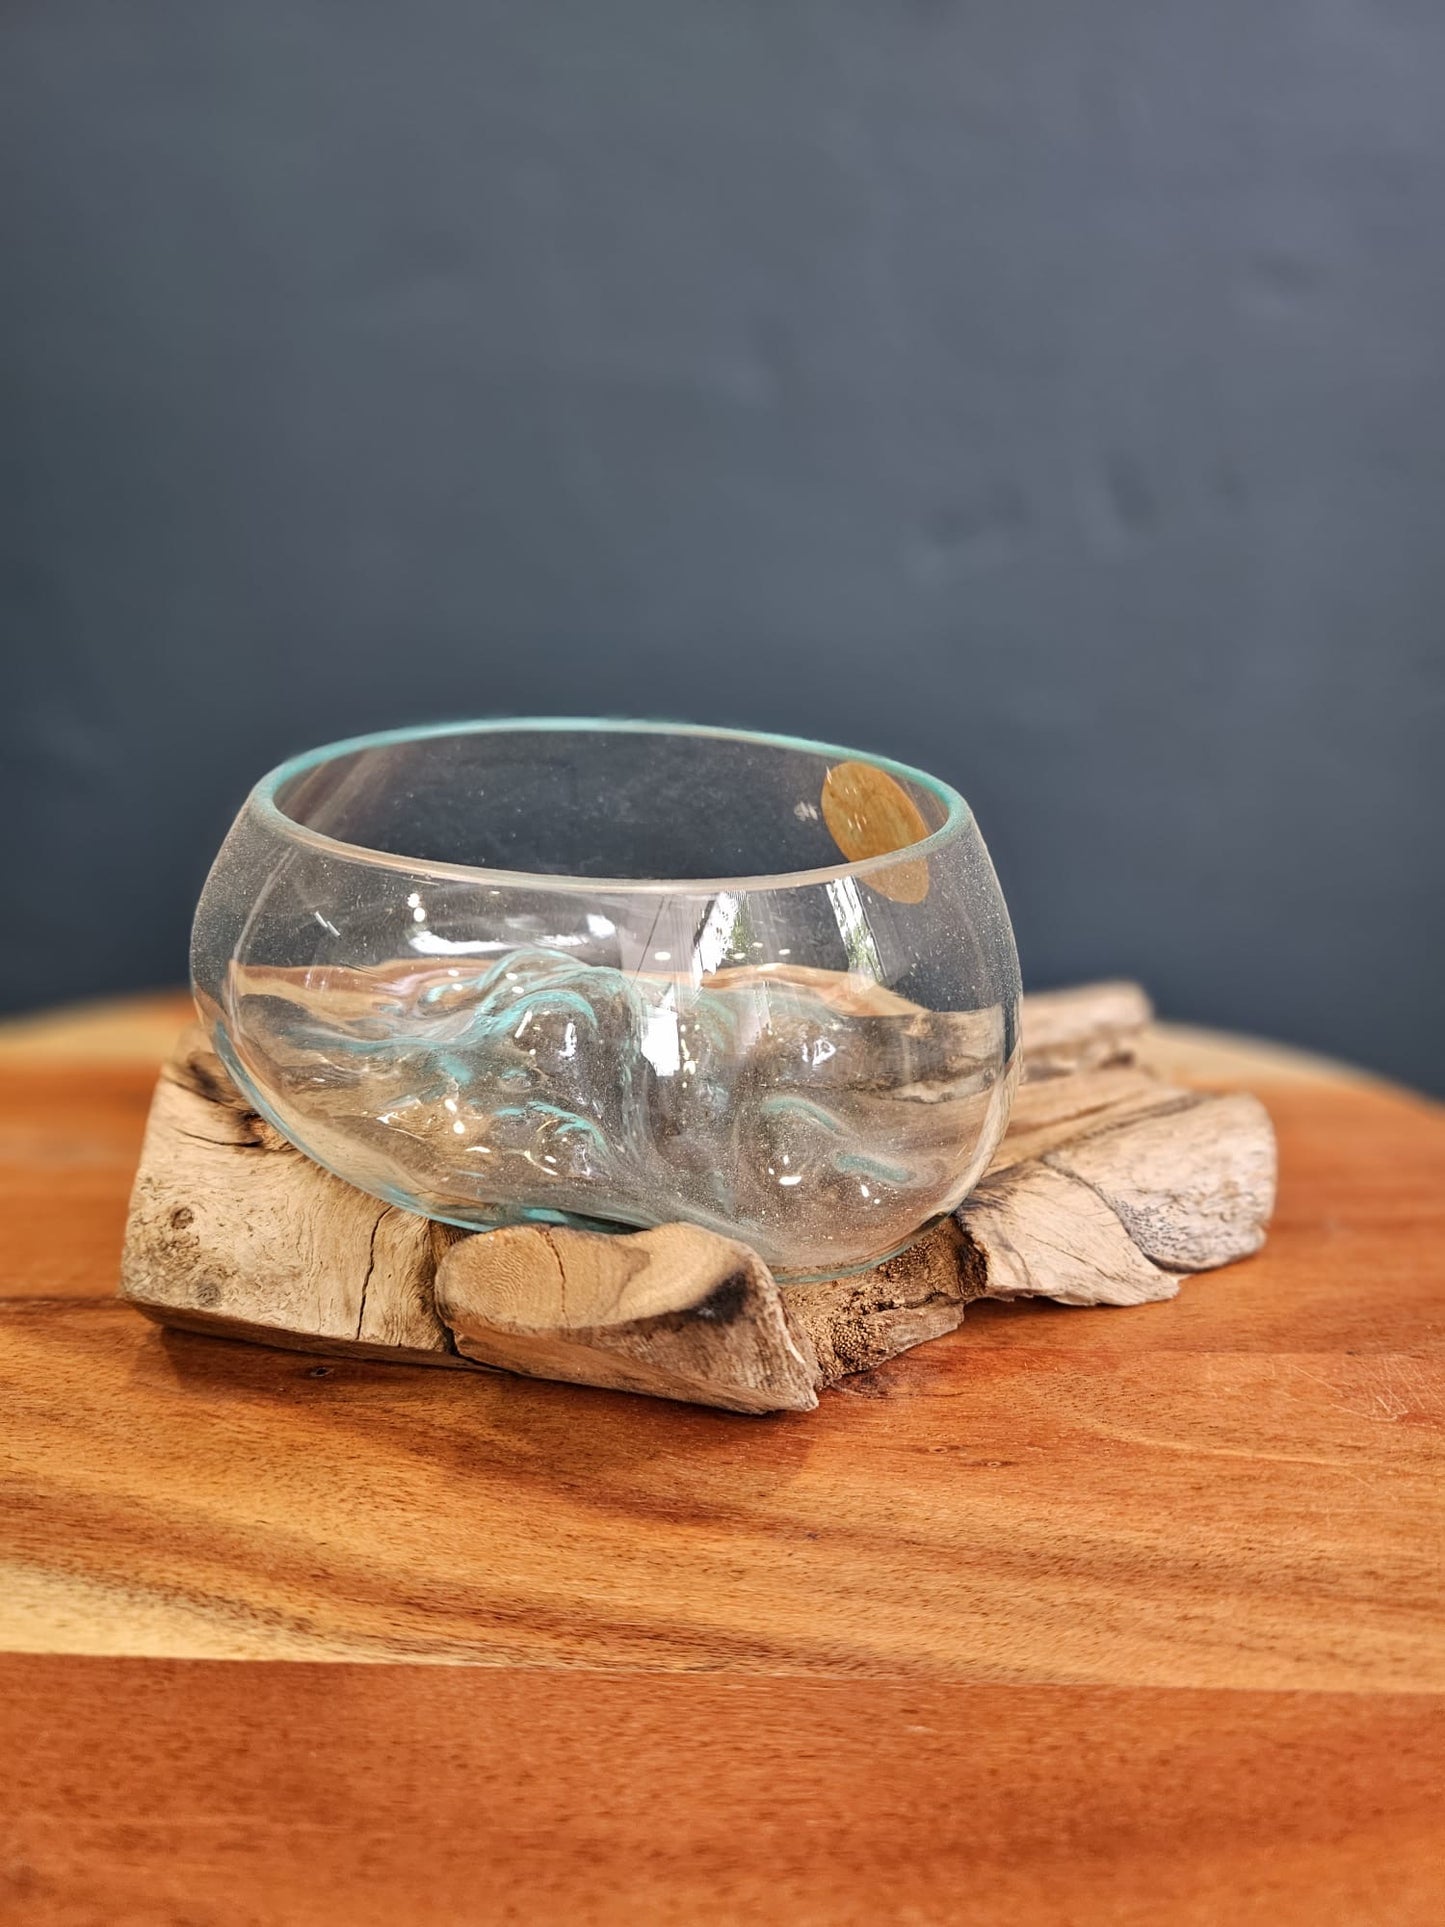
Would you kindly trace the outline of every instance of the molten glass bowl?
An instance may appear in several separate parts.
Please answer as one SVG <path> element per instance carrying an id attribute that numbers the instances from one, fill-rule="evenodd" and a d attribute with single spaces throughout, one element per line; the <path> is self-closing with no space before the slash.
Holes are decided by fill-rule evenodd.
<path id="1" fill-rule="evenodd" d="M 280 767 L 254 789 L 216 860 L 198 908 L 193 941 L 194 990 L 220 1056 L 259 1110 L 315 1161 L 380 1199 L 472 1229 L 525 1220 L 606 1228 L 688 1220 L 747 1241 L 784 1278 L 829 1276 L 880 1261 L 965 1197 L 1003 1134 L 1015 1079 L 1019 971 L 1009 920 L 982 838 L 962 797 L 929 777 L 895 764 L 808 742 L 722 730 L 630 723 L 520 721 L 398 732 L 327 746 Z"/>

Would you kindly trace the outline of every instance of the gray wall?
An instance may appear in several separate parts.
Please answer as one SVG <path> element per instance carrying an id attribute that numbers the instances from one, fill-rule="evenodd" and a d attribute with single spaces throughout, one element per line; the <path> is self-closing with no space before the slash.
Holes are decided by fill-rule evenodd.
<path id="1" fill-rule="evenodd" d="M 1445 1090 L 1440 837 L 1445 596 L 1445 11 L 1433 0 L 932 0 L 646 0 L 358 4 L 358 0 L 27 0 L 0 19 L 0 181 L 6 282 L 0 326 L 4 893 L 0 999 L 11 1008 L 180 978 L 189 910 L 209 856 L 250 779 L 290 750 L 365 727 L 450 714 L 605 711 L 754 723 L 874 746 L 936 769 L 971 796 L 996 854 L 1031 982 L 1135 971 L 1172 1013 L 1319 1045 Z"/>

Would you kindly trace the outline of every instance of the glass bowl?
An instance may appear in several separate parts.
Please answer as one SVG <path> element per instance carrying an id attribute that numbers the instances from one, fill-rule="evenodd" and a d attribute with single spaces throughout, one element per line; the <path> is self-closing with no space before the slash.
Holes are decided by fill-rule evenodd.
<path id="1" fill-rule="evenodd" d="M 747 1241 L 783 1279 L 831 1276 L 877 1263 L 966 1196 L 1004 1132 L 1015 1080 L 1019 969 L 1008 915 L 982 839 L 964 799 L 931 777 L 883 759 L 789 738 L 687 726 L 552 720 L 491 722 L 393 732 L 327 746 L 282 765 L 253 790 L 215 861 L 196 913 L 191 964 L 197 1001 L 221 1058 L 255 1106 L 312 1159 L 379 1199 L 471 1229 L 525 1220 L 610 1228 L 687 1220 Z"/>

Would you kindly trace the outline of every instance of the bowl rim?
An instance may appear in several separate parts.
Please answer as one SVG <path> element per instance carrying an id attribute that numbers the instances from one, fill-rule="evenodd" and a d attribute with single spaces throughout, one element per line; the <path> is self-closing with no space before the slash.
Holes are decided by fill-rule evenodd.
<path id="1" fill-rule="evenodd" d="M 598 895 L 743 893 L 821 885 L 845 878 L 862 878 L 931 856 L 961 835 L 974 821 L 970 806 L 957 789 L 924 771 L 885 756 L 785 734 L 714 725 L 622 718 L 504 717 L 407 726 L 340 739 L 298 754 L 272 769 L 254 786 L 247 804 L 276 834 L 333 855 L 412 876 Z M 568 731 L 669 736 L 692 736 L 803 751 L 842 762 L 859 762 L 924 788 L 945 806 L 945 820 L 925 838 L 880 855 L 807 870 L 706 878 L 637 878 L 589 877 L 459 864 L 404 855 L 338 839 L 298 821 L 283 810 L 277 796 L 284 786 L 328 762 L 357 752 L 452 736 Z"/>

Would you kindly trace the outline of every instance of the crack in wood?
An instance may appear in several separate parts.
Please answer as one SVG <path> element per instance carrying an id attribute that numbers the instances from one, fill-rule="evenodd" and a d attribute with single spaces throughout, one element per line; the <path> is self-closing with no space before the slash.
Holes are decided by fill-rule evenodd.
<path id="1" fill-rule="evenodd" d="M 376 1239 L 382 1220 L 386 1214 L 387 1206 L 376 1217 L 369 1236 L 366 1268 L 361 1287 L 356 1326 L 355 1339 L 361 1340 L 364 1326 L 368 1293 L 376 1263 Z"/>

